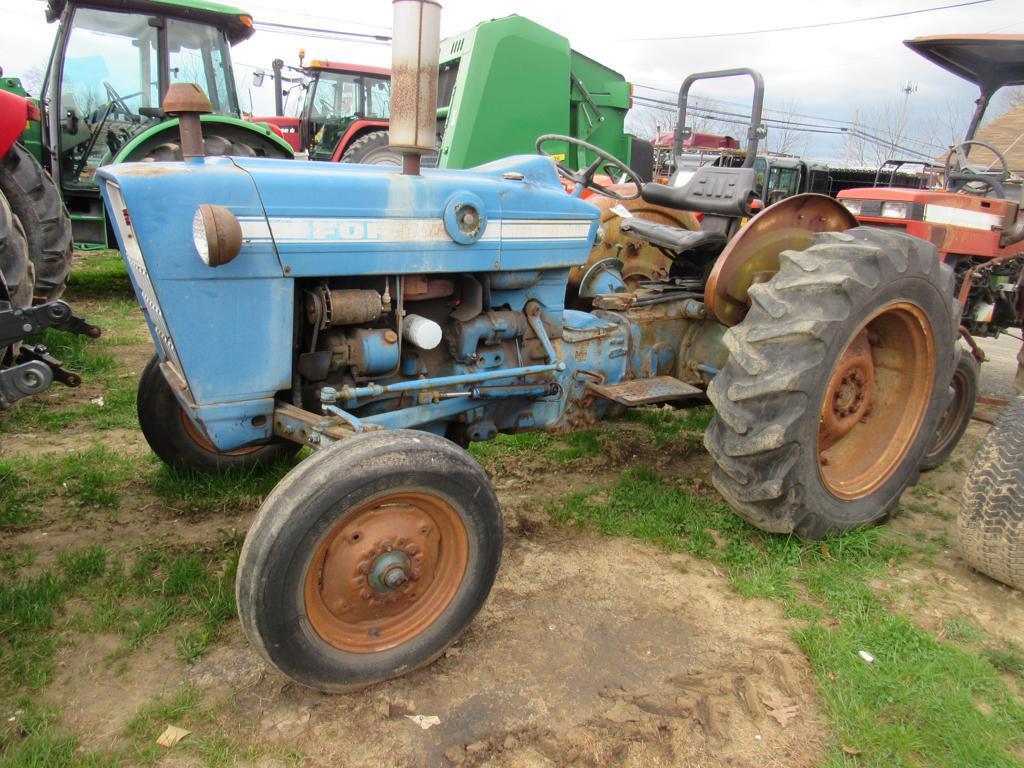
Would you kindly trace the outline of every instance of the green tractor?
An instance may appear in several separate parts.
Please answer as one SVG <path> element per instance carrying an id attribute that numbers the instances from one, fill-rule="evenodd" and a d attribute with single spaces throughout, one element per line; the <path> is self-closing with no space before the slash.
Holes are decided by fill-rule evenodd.
<path id="1" fill-rule="evenodd" d="M 51 173 L 71 218 L 74 241 L 82 246 L 106 247 L 113 242 L 95 179 L 96 169 L 107 164 L 137 161 L 181 159 L 177 119 L 160 109 L 169 85 L 185 82 L 197 84 L 209 98 L 209 113 L 201 117 L 206 154 L 291 158 L 294 153 L 275 128 L 242 120 L 231 66 L 230 47 L 254 34 L 252 17 L 244 11 L 204 0 L 47 0 L 46 19 L 59 24 L 40 99 L 41 121 L 30 121 L 17 147 L 5 156 L 0 171 L 0 186 L 32 239 L 33 221 L 41 216 L 23 208 L 41 205 L 30 195 L 11 194 L 10 185 L 31 186 L 31 180 L 14 179 L 42 166 Z M 37 262 L 37 294 L 57 294 L 70 266 L 70 249 L 56 259 L 54 243 L 30 243 L 30 251 Z M 17 92 L 17 78 L 4 78 L 0 87 Z M 40 239 L 45 234 L 41 226 L 35 230 Z"/>

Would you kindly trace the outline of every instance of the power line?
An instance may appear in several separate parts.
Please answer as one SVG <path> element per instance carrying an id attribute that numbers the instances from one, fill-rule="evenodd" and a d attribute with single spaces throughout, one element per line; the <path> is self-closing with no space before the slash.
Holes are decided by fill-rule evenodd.
<path id="1" fill-rule="evenodd" d="M 250 2 L 246 2 L 244 7 L 275 13 L 283 13 L 290 17 L 299 16 L 303 17 L 347 24 L 352 24 L 360 26 L 380 29 L 391 31 L 391 27 L 385 25 L 375 24 L 354 20 L 337 18 L 332 16 L 304 13 L 289 10 L 285 11 L 279 8 L 271 8 L 266 6 L 256 5 Z"/>
<path id="2" fill-rule="evenodd" d="M 390 35 L 369 34 L 324 28 L 285 24 L 281 23 L 254 21 L 254 28 L 258 30 L 273 33 L 293 35 L 297 33 L 310 37 L 348 40 L 352 42 L 362 42 L 372 44 L 390 44 L 392 39 Z"/>
<path id="3" fill-rule="evenodd" d="M 992 0 L 970 0 L 965 2 L 876 16 L 838 21 L 759 30 L 691 35 L 653 37 L 639 38 L 624 38 L 623 41 L 656 41 L 705 39 L 757 35 L 819 28 L 874 21 L 927 13 L 937 11 L 970 6 L 992 2 Z"/>
<path id="4" fill-rule="evenodd" d="M 766 123 L 768 127 L 774 127 L 801 133 L 810 133 L 848 137 L 852 135 L 865 141 L 921 158 L 931 160 L 932 155 L 900 145 L 856 127 L 850 128 L 827 126 L 813 126 L 809 124 L 791 122 L 769 118 L 762 118 L 762 122 Z M 749 126 L 749 116 L 744 120 L 735 118 L 744 116 L 702 107 L 693 107 L 687 109 L 700 116 L 709 117 L 718 122 L 733 125 Z M 662 101 L 634 96 L 635 101 L 646 102 L 646 106 L 666 112 L 676 113 L 675 105 Z M 938 146 L 915 140 L 911 141 L 926 146 Z"/>

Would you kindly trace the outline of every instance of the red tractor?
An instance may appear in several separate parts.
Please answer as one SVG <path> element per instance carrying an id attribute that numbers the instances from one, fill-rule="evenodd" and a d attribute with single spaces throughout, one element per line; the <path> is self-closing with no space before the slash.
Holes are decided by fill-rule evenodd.
<path id="1" fill-rule="evenodd" d="M 921 37 L 904 42 L 908 47 L 947 70 L 979 86 L 980 96 L 963 141 L 951 148 L 945 163 L 945 183 L 942 189 L 912 189 L 877 187 L 844 190 L 837 197 L 862 224 L 903 231 L 935 244 L 941 258 L 956 271 L 956 287 L 962 308 L 961 333 L 973 350 L 976 361 L 964 354 L 954 382 L 956 394 L 952 411 L 959 409 L 961 420 L 973 405 L 978 365 L 985 357 L 973 342 L 972 336 L 995 337 L 1008 328 L 1021 328 L 1024 317 L 1024 216 L 1021 212 L 1023 179 L 1012 171 L 1003 149 L 975 138 L 983 116 L 994 94 L 1002 87 L 1024 85 L 1024 35 L 967 35 Z M 1018 383 L 1024 376 L 1024 349 L 1019 356 Z"/>
<path id="2" fill-rule="evenodd" d="M 296 152 L 306 151 L 310 160 L 361 162 L 384 162 L 398 155 L 388 148 L 388 129 L 390 113 L 390 69 L 315 59 L 307 65 L 297 68 L 287 67 L 279 60 L 274 60 L 275 96 L 277 116 L 253 118 L 277 127 Z M 287 80 L 281 75 L 284 68 L 292 69 L 301 74 L 301 78 L 287 79 L 302 91 L 293 115 L 285 115 L 282 81 Z"/>
<path id="3" fill-rule="evenodd" d="M 47 266 L 55 260 L 62 264 L 71 251 L 71 223 L 52 178 L 17 141 L 29 122 L 40 122 L 40 108 L 29 99 L 0 88 L 0 178 L 6 182 L 0 190 L 0 411 L 22 398 L 44 392 L 55 380 L 73 388 L 80 384 L 80 377 L 67 369 L 40 344 L 27 344 L 22 342 L 50 327 L 94 337 L 100 336 L 100 330 L 74 315 L 68 304 L 55 298 L 63 291 L 63 280 L 56 286 L 50 286 L 51 296 L 37 293 L 36 262 Z"/>

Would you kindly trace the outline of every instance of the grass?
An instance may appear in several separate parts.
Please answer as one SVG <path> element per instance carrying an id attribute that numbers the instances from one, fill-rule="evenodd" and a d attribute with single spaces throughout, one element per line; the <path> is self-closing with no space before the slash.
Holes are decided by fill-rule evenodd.
<path id="1" fill-rule="evenodd" d="M 0 692 L 10 692 L 20 688 L 39 689 L 47 683 L 51 674 L 51 660 L 57 645 L 55 630 L 59 611 L 69 597 L 82 593 L 106 572 L 108 552 L 100 546 L 63 553 L 58 560 L 57 568 L 47 568 L 38 574 L 25 577 L 0 575 Z"/>
<path id="2" fill-rule="evenodd" d="M 539 455 L 562 463 L 598 455 L 604 450 L 599 433 L 594 430 L 587 430 L 568 434 L 554 435 L 544 432 L 532 432 L 512 435 L 500 434 L 492 440 L 470 444 L 469 452 L 481 463 L 499 462 L 506 458 L 524 454 Z"/>
<path id="3" fill-rule="evenodd" d="M 133 290 L 122 258 L 118 250 L 101 250 L 78 254 L 67 284 L 66 298 L 71 302 L 82 300 L 119 298 L 133 295 Z"/>
<path id="4" fill-rule="evenodd" d="M 113 632 L 123 637 L 122 647 L 110 659 L 119 658 L 146 644 L 152 637 L 174 626 L 177 655 L 189 662 L 205 653 L 220 636 L 224 625 L 235 617 L 234 582 L 242 537 L 226 534 L 217 547 L 176 549 L 166 546 L 147 546 L 135 553 L 133 559 L 113 557 L 106 548 L 98 546 L 62 553 L 55 566 L 33 574 L 22 574 L 14 567 L 0 571 L 0 693 L 39 690 L 47 684 L 52 674 L 52 660 L 62 631 Z M 68 614 L 67 601 L 74 596 L 83 606 Z"/>
<path id="5" fill-rule="evenodd" d="M 3 713 L 5 722 L 0 727 L 0 763 L 7 768 L 111 768 L 123 764 L 118 755 L 82 750 L 74 736 L 58 733 L 56 726 L 58 715 L 57 709 L 41 707 L 23 698 L 12 711 L 19 714 Z"/>
<path id="6" fill-rule="evenodd" d="M 661 408 L 645 408 L 628 410 L 623 417 L 628 421 L 643 424 L 649 428 L 651 437 L 656 448 L 664 448 L 683 437 L 689 446 L 699 445 L 713 414 L 713 409 L 710 405 L 683 410 L 676 410 L 669 407 Z"/>
<path id="7" fill-rule="evenodd" d="M 5 460 L 0 462 L 0 530 L 11 530 L 27 527 L 37 521 L 43 499 L 60 496 L 74 514 L 80 515 L 89 510 L 117 510 L 120 490 L 137 475 L 136 461 L 99 444 L 80 451 L 45 454 L 35 459 Z"/>
<path id="8" fill-rule="evenodd" d="M 795 538 L 765 534 L 742 521 L 721 501 L 696 494 L 683 483 L 668 483 L 651 469 L 627 469 L 614 486 L 570 495 L 550 506 L 554 518 L 614 535 L 628 535 L 673 551 L 687 552 L 721 565 L 741 596 L 777 598 L 795 623 L 793 638 L 811 662 L 832 727 L 833 741 L 825 766 L 939 766 L 946 768 L 1019 765 L 1024 743 L 1024 705 L 1005 686 L 999 673 L 1017 674 L 1024 666 L 1024 655 L 1018 645 L 975 651 L 962 645 L 981 642 L 985 634 L 961 616 L 946 623 L 946 643 L 900 614 L 892 612 L 871 586 L 872 580 L 885 579 L 891 566 L 918 555 L 884 527 L 860 529 L 822 542 L 804 542 Z M 864 649 L 877 659 L 868 665 L 858 653 Z"/>
<path id="9" fill-rule="evenodd" d="M 159 462 L 147 478 L 150 490 L 169 507 L 177 509 L 213 511 L 232 510 L 236 512 L 257 507 L 284 475 L 294 466 L 296 459 L 282 461 L 270 468 L 228 472 L 216 475 L 177 470 Z M 299 456 L 308 455 L 308 450 Z"/>

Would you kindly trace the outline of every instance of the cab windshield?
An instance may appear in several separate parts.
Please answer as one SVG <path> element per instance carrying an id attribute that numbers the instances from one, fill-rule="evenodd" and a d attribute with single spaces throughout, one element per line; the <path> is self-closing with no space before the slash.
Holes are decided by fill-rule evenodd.
<path id="1" fill-rule="evenodd" d="M 145 14 L 113 12 L 87 8 L 77 8 L 68 31 L 57 99 L 59 104 L 61 173 L 64 186 L 92 186 L 95 169 L 113 160 L 119 150 L 150 125 L 161 120 L 160 102 L 169 85 L 178 82 L 195 82 L 208 94 L 215 114 L 238 116 L 238 107 L 230 67 L 229 45 L 223 32 L 208 25 Z"/>
<path id="2" fill-rule="evenodd" d="M 390 78 L 382 76 L 359 73 L 343 73 L 320 70 L 310 86 L 307 95 L 310 136 L 309 149 L 310 157 L 316 159 L 329 159 L 348 128 L 356 119 L 376 119 L 387 120 L 390 112 Z"/>

